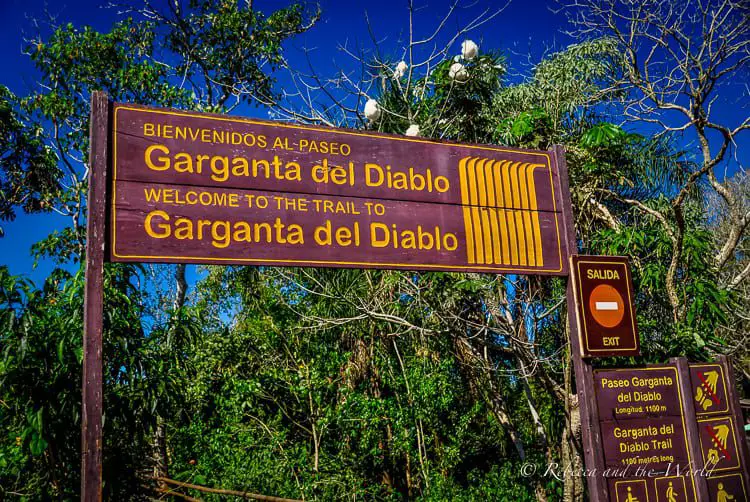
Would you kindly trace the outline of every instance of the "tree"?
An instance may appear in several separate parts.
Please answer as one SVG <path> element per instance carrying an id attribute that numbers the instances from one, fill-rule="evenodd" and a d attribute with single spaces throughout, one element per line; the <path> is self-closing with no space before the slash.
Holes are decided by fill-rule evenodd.
<path id="1" fill-rule="evenodd" d="M 622 56 L 619 70 L 611 86 L 623 92 L 622 109 L 626 120 L 654 125 L 660 135 L 688 134 L 698 142 L 700 154 L 695 160 L 692 155 L 686 155 L 687 160 L 695 161 L 695 166 L 674 193 L 668 195 L 668 204 L 658 208 L 631 200 L 625 202 L 660 223 L 672 246 L 666 285 L 675 323 L 685 323 L 688 311 L 681 289 L 686 248 L 686 215 L 690 197 L 703 181 L 723 199 L 731 218 L 725 222 L 727 230 L 713 257 L 712 267 L 722 271 L 729 262 L 742 258 L 736 251 L 750 222 L 750 214 L 743 210 L 741 194 L 735 192 L 729 180 L 720 181 L 716 170 L 729 163 L 731 150 L 742 147 L 741 138 L 750 127 L 750 117 L 736 124 L 725 124 L 716 119 L 715 104 L 727 95 L 729 84 L 747 75 L 747 65 L 750 60 L 750 3 L 740 0 L 681 2 L 674 0 L 642 0 L 631 2 L 575 0 L 565 3 L 577 37 L 609 36 Z M 745 279 L 740 270 L 736 276 L 724 279 L 723 287 Z"/>
<path id="2" fill-rule="evenodd" d="M 41 127 L 36 124 L 30 124 L 18 109 L 18 99 L 5 87 L 0 85 L 0 221 L 12 221 L 16 215 L 15 208 L 20 207 L 28 213 L 48 210 L 53 206 L 52 202 L 61 189 L 59 179 L 61 174 L 49 147 L 45 145 L 41 136 Z M 4 231 L 0 225 L 0 238 Z"/>
<path id="3" fill-rule="evenodd" d="M 283 63 L 282 42 L 312 26 L 319 15 L 295 3 L 266 16 L 249 4 L 202 2 L 150 4 L 128 11 L 132 16 L 116 22 L 110 31 L 101 33 L 87 27 L 59 26 L 54 16 L 36 26 L 52 26 L 51 32 L 39 32 L 24 49 L 41 76 L 37 87 L 19 100 L 1 87 L 2 106 L 0 200 L 1 218 L 11 218 L 18 206 L 27 211 L 52 210 L 68 218 L 71 224 L 33 246 L 36 256 L 51 256 L 61 264 L 84 260 L 87 176 L 89 100 L 92 90 L 104 90 L 112 100 L 200 110 L 227 111 L 241 104 L 256 104 L 255 94 L 266 97 L 275 94 L 272 71 Z M 133 283 L 151 279 L 141 268 L 130 266 L 110 266 L 107 272 L 123 279 L 107 283 L 106 295 L 121 302 L 104 307 L 109 316 L 104 338 L 114 341 L 105 348 L 106 423 L 109 441 L 104 463 L 123 460 L 127 470 L 106 468 L 108 496 L 122 498 L 139 492 L 141 468 L 135 458 L 144 458 L 146 438 L 160 428 L 159 418 L 179 413 L 178 383 L 190 374 L 180 353 L 191 330 L 193 316 L 185 306 L 186 286 L 183 267 L 176 267 L 177 291 L 170 302 L 157 305 L 172 312 L 166 319 L 158 315 L 155 325 L 142 324 L 141 319 L 154 314 L 146 308 L 154 305 L 145 288 L 133 294 Z M 19 446 L 32 457 L 43 456 L 49 461 L 46 467 L 31 457 L 21 476 L 9 486 L 43 496 L 68 497 L 77 490 L 78 454 L 75 449 L 80 421 L 77 410 L 54 420 L 34 420 L 39 439 L 28 442 L 25 433 Z M 47 372 L 27 380 L 21 373 L 44 361 L 20 365 L 25 346 L 50 344 L 43 329 L 18 329 L 2 335 L 4 364 L 0 378 L 28 383 L 29 394 L 45 387 L 52 377 Z M 9 303 L 4 311 L 13 319 L 19 312 L 38 328 L 44 313 L 30 300 L 42 295 L 29 284 L 27 293 L 13 294 L 30 302 L 25 309 Z M 67 301 L 59 319 L 81 321 L 81 294 L 76 301 Z M 77 394 L 80 359 L 67 370 L 68 384 L 62 392 Z M 56 276 L 56 286 L 76 295 L 82 279 Z M 67 432 L 66 456 L 53 452 L 55 429 Z M 24 401 L 21 393 L 14 403 L 19 414 L 37 401 Z M 59 347 L 80 347 L 80 339 L 71 338 Z M 16 431 L 19 421 L 3 423 L 4 430 Z M 154 463 L 168 463 L 166 451 Z M 35 414 L 41 404 L 31 406 Z"/>
<path id="4" fill-rule="evenodd" d="M 647 358 L 657 361 L 678 353 L 704 359 L 706 342 L 716 342 L 715 329 L 726 317 L 730 299 L 707 260 L 712 243 L 702 212 L 700 187 L 690 179 L 694 166 L 668 139 L 632 133 L 613 123 L 605 108 L 622 101 L 626 92 L 616 84 L 623 64 L 620 49 L 613 38 L 590 39 L 553 55 L 535 67 L 531 76 L 523 84 L 503 86 L 504 61 L 489 53 L 451 59 L 429 46 L 422 60 L 417 54 L 423 41 L 412 31 L 411 10 L 407 44 L 401 51 L 409 60 L 385 59 L 379 46 L 370 50 L 343 48 L 363 68 L 358 71 L 342 70 L 333 78 L 311 77 L 317 91 L 297 116 L 323 117 L 330 123 L 347 123 L 402 134 L 413 123 L 426 135 L 463 141 L 500 142 L 543 149 L 559 143 L 567 147 L 578 233 L 584 251 L 633 255 L 636 263 L 636 279 L 643 307 L 641 317 Z M 371 320 L 389 325 L 385 333 L 397 332 L 400 340 L 416 338 L 424 347 L 426 335 L 449 336 L 455 341 L 450 356 L 460 361 L 475 398 L 491 412 L 522 459 L 528 446 L 519 430 L 532 430 L 547 459 L 557 459 L 574 470 L 581 465 L 577 440 L 576 405 L 565 355 L 559 351 L 567 344 L 563 316 L 558 309 L 564 292 L 559 282 L 522 278 L 450 277 L 435 281 L 430 274 L 396 275 L 386 283 L 396 292 L 389 302 L 379 293 L 380 279 L 370 281 L 370 290 L 334 286 L 327 281 L 293 275 L 294 284 L 310 295 L 344 300 L 352 310 L 307 318 L 310 330 L 324 329 Z M 687 187 L 681 197 L 683 257 L 680 284 L 685 324 L 674 324 L 669 292 L 672 273 L 673 232 L 652 217 L 657 210 L 642 212 L 635 209 L 664 207 L 667 198 Z M 547 431 L 534 395 L 541 389 L 565 403 L 564 427 L 548 435 L 563 438 L 558 448 L 546 443 Z M 565 479 L 565 497 L 582 496 L 581 479 Z M 421 314 L 414 318 L 400 313 L 406 300 Z M 527 397 L 523 416 L 512 396 L 521 393 Z M 376 100 L 380 114 L 368 114 L 364 100 Z M 456 300 L 438 295 L 433 286 L 449 295 L 458 289 Z M 344 86 L 345 92 L 330 96 L 332 86 Z M 545 496 L 541 481 L 535 488 L 536 496 Z M 516 377 L 525 383 L 519 387 L 512 384 Z M 306 310 L 300 307 L 298 314 L 306 319 Z M 349 75 L 365 75 L 359 82 Z M 370 336 L 369 344 L 383 344 Z M 430 329 L 424 328 L 429 315 Z"/>

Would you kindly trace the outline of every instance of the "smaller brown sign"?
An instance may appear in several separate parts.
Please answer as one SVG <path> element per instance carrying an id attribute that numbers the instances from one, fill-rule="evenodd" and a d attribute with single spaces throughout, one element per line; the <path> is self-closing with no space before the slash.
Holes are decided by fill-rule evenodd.
<path id="1" fill-rule="evenodd" d="M 652 366 L 635 370 L 630 368 L 606 370 L 595 370 L 594 375 L 595 391 L 600 420 L 618 420 L 634 418 L 643 418 L 651 416 L 679 416 L 683 414 L 680 398 L 680 391 L 677 368 L 673 366 Z"/>
<path id="2" fill-rule="evenodd" d="M 689 466 L 689 459 L 687 447 L 687 439 L 682 417 L 659 417 L 661 418 L 635 419 L 619 421 L 601 421 L 601 430 L 605 461 L 606 467 L 615 467 L 630 466 L 646 467 L 655 472 L 665 472 L 678 466 Z"/>
<path id="3" fill-rule="evenodd" d="M 575 255 L 570 257 L 571 263 L 571 274 L 575 295 L 577 316 L 581 338 L 581 356 L 586 357 L 619 356 L 638 356 L 640 352 L 636 318 L 633 303 L 633 290 L 628 257 L 593 256 L 583 256 Z"/>
<path id="4" fill-rule="evenodd" d="M 706 479 L 709 495 L 709 500 L 712 502 L 749 502 L 750 500 L 743 484 L 741 473 L 734 473 L 725 475 L 710 477 Z"/>
<path id="5" fill-rule="evenodd" d="M 690 364 L 690 374 L 695 410 L 698 417 L 720 414 L 725 414 L 729 412 L 729 402 L 727 396 L 726 376 L 723 365 L 716 363 L 710 364 Z"/>
<path id="6" fill-rule="evenodd" d="M 732 418 L 728 417 L 698 420 L 698 425 L 701 448 L 705 468 L 712 474 L 740 468 L 740 461 L 738 447 L 734 424 Z"/>

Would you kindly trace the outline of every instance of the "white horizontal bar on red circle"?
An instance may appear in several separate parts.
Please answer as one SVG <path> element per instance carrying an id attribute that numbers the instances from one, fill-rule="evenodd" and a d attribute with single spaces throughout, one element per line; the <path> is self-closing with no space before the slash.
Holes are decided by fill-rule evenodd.
<path id="1" fill-rule="evenodd" d="M 605 302 L 597 301 L 595 304 L 596 310 L 607 311 L 615 311 L 619 309 L 618 304 L 618 302 Z"/>

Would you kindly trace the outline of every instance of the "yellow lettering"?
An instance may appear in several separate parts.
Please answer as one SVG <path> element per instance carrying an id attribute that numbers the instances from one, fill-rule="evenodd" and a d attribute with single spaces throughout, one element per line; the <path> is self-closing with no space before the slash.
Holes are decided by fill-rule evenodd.
<path id="1" fill-rule="evenodd" d="M 216 156 L 212 158 L 210 164 L 212 173 L 211 178 L 216 181 L 222 182 L 227 180 L 229 176 L 229 161 L 227 157 Z"/>
<path id="2" fill-rule="evenodd" d="M 365 163 L 365 182 L 367 186 L 379 186 L 383 183 L 384 177 L 384 172 L 382 168 L 378 165 L 373 163 Z M 371 171 L 375 171 L 373 175 L 377 175 L 377 182 L 371 176 Z"/>
<path id="3" fill-rule="evenodd" d="M 161 156 L 156 159 L 160 164 L 155 164 L 152 157 L 153 151 L 158 151 L 166 155 L 169 155 L 169 150 L 165 145 L 156 144 L 148 147 L 145 152 L 145 163 L 149 169 L 157 171 L 164 171 L 170 168 L 170 158 Z"/>
<path id="4" fill-rule="evenodd" d="M 171 226 L 167 223 L 158 223 L 156 226 L 159 232 L 154 231 L 152 224 L 152 219 L 158 217 L 168 222 L 170 218 L 166 212 L 158 210 L 150 211 L 145 220 L 144 227 L 148 235 L 154 238 L 162 239 L 169 237 L 171 233 Z"/>
<path id="5" fill-rule="evenodd" d="M 176 172 L 193 172 L 193 164 L 192 157 L 185 153 L 179 153 L 174 156 L 174 168 Z"/>
<path id="6" fill-rule="evenodd" d="M 219 248 L 225 248 L 229 245 L 230 241 L 230 227 L 228 221 L 214 221 L 211 227 L 212 246 Z"/>
<path id="7" fill-rule="evenodd" d="M 380 223 L 374 222 L 370 224 L 370 239 L 372 247 L 376 247 L 380 248 L 388 246 L 390 239 L 390 234 L 389 229 L 387 225 Z M 378 235 L 378 232 L 382 232 L 382 237 Z"/>
<path id="8" fill-rule="evenodd" d="M 181 240 L 187 239 L 191 240 L 194 239 L 193 225 L 191 220 L 186 218 L 180 218 L 175 221 L 175 238 Z"/>

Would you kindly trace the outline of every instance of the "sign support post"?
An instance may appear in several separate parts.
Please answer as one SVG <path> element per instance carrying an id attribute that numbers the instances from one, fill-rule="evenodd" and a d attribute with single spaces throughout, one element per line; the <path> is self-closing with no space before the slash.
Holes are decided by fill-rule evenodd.
<path id="1" fill-rule="evenodd" d="M 579 330 L 576 318 L 575 299 L 571 276 L 567 277 L 566 303 L 570 338 L 570 356 L 573 361 L 581 425 L 581 433 L 586 471 L 594 474 L 586 477 L 590 501 L 595 502 L 608 502 L 608 490 L 603 476 L 604 466 L 603 452 L 601 448 L 602 440 L 597 408 L 593 400 L 595 394 L 593 386 L 593 371 L 591 365 L 581 358 Z M 577 249 L 577 240 L 570 197 L 562 197 L 563 213 L 569 215 L 569 218 L 563 218 L 564 226 L 564 238 L 567 242 L 568 253 L 574 254 Z M 564 194 L 570 193 L 567 166 L 562 145 L 555 145 L 552 150 L 555 163 L 559 173 L 561 189 Z"/>
<path id="2" fill-rule="evenodd" d="M 82 401 L 82 459 L 81 486 L 82 502 L 96 502 L 102 500 L 102 453 L 103 371 L 102 348 L 103 314 L 103 281 L 106 205 L 106 176 L 108 152 L 108 138 L 109 104 L 107 94 L 98 91 L 93 93 L 91 99 L 89 181 L 87 205 L 87 232 L 84 311 Z"/>
<path id="3" fill-rule="evenodd" d="M 688 445 L 690 452 L 692 463 L 689 467 L 693 472 L 691 475 L 695 492 L 696 499 L 700 501 L 705 500 L 710 500 L 708 494 L 708 490 L 705 477 L 703 473 L 705 467 L 700 445 L 700 440 L 697 433 L 698 427 L 692 391 L 689 365 L 688 360 L 684 357 L 670 358 L 670 363 L 674 364 L 678 370 L 680 387 L 685 421 L 687 426 L 685 432 L 688 438 Z"/>

